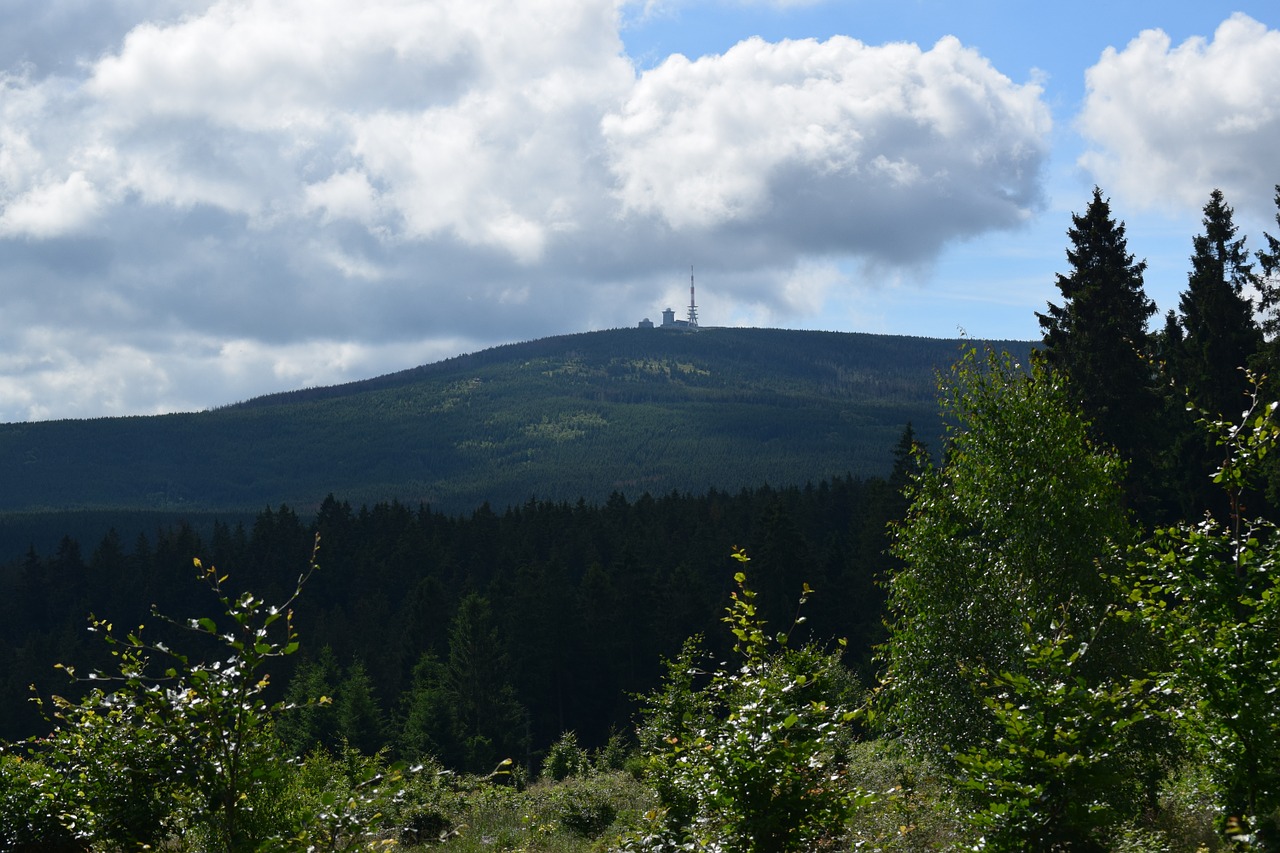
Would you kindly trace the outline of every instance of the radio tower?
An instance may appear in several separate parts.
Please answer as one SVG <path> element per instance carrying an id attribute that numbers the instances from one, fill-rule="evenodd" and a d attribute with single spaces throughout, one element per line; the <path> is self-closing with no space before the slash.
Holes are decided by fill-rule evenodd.
<path id="1" fill-rule="evenodd" d="M 694 330 L 698 328 L 696 303 L 695 302 L 694 280 L 693 267 L 691 264 L 690 289 L 690 300 L 687 319 L 690 330 Z"/>

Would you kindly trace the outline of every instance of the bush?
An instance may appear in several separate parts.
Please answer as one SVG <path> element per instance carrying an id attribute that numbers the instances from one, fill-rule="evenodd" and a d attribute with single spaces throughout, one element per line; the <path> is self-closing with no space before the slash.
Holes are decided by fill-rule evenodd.
<path id="1" fill-rule="evenodd" d="M 852 744 L 849 749 L 847 770 L 850 780 L 862 789 L 885 794 L 856 812 L 851 821 L 850 828 L 855 848 L 882 851 L 927 851 L 969 849 L 975 840 L 961 819 L 962 807 L 944 773 L 929 760 L 912 753 L 899 740 L 885 738 Z"/>
<path id="2" fill-rule="evenodd" d="M 616 730 L 612 730 L 606 744 L 594 753 L 594 765 L 596 770 L 601 772 L 626 770 L 633 751 L 625 734 Z"/>
<path id="3" fill-rule="evenodd" d="M 41 762 L 8 755 L 0 755 L 0 850 L 13 850 L 42 841 L 51 850 L 81 850 L 82 846 L 76 839 L 76 821 L 73 815 L 64 814 L 61 805 L 67 802 L 67 779 Z"/>
<path id="4" fill-rule="evenodd" d="M 554 787 L 550 797 L 554 819 L 564 828 L 576 836 L 589 839 L 599 837 L 614 824 L 618 816 L 618 805 L 614 802 L 613 792 L 606 782 L 597 777 L 573 778 Z"/>
<path id="5" fill-rule="evenodd" d="M 566 732 L 549 750 L 542 768 L 542 778 L 560 782 L 568 777 L 588 774 L 592 768 L 590 759 L 586 752 L 579 746 L 574 732 Z"/>
<path id="6" fill-rule="evenodd" d="M 155 848 L 178 836 L 191 848 L 214 853 L 235 853 L 263 849 L 347 850 L 362 842 L 397 800 L 404 783 L 402 768 L 347 750 L 335 758 L 316 752 L 298 768 L 287 761 L 272 724 L 284 705 L 266 701 L 267 665 L 298 650 L 290 609 L 316 565 L 314 558 L 290 597 L 282 606 L 269 606 L 248 592 L 233 597 L 222 588 L 227 578 L 194 563 L 222 607 L 218 620 L 205 617 L 178 622 L 153 613 L 162 626 L 186 636 L 194 649 L 219 649 L 222 655 L 199 663 L 190 651 L 174 648 L 140 628 L 119 638 L 108 621 L 91 618 L 91 630 L 101 633 L 118 662 L 118 673 L 78 677 L 73 666 L 62 667 L 73 679 L 93 686 L 81 701 L 52 698 L 54 732 L 28 746 L 36 761 L 3 760 L 4 782 L 24 778 L 26 785 L 5 785 L 0 827 L 13 838 L 0 837 L 5 850 L 34 834 L 36 840 L 64 837 L 116 849 Z"/>
<path id="7" fill-rule="evenodd" d="M 645 700 L 640 744 L 648 757 L 648 778 L 654 783 L 664 809 L 661 829 L 631 841 L 643 849 L 666 849 L 684 844 L 752 852 L 807 850 L 843 835 L 848 817 L 866 799 L 848 785 L 841 755 L 851 736 L 849 725 L 856 716 L 839 689 L 843 683 L 838 655 L 812 648 L 788 649 L 786 632 L 768 638 L 756 611 L 755 596 L 741 571 L 735 577 L 738 587 L 724 620 L 737 641 L 738 667 L 722 665 L 704 674 L 696 665 L 696 644 L 687 644 L 680 658 L 670 666 L 665 687 Z M 737 550 L 733 556 L 745 565 L 749 558 Z"/>
<path id="8" fill-rule="evenodd" d="M 292 823 L 297 829 L 290 836 L 274 841 L 280 848 L 302 851 L 345 851 L 363 849 L 371 839 L 387 842 L 410 822 L 404 808 L 411 779 L 424 769 L 420 767 L 410 770 L 402 764 L 387 764 L 382 755 L 368 756 L 353 747 L 345 745 L 333 754 L 319 747 L 307 755 L 292 778 L 287 797 L 294 811 Z"/>
<path id="9" fill-rule="evenodd" d="M 96 686 L 79 703 L 53 697 L 55 730 L 40 746 L 48 765 L 83 782 L 83 799 L 62 804 L 76 824 L 76 836 L 128 844 L 152 844 L 170 830 L 200 839 L 209 850 L 239 853 L 282 831 L 281 798 L 287 766 L 271 730 L 271 716 L 279 707 L 268 704 L 264 696 L 269 680 L 265 667 L 272 661 L 294 653 L 298 647 L 290 608 L 316 564 L 300 577 L 293 596 L 281 606 L 269 606 L 248 592 L 232 598 L 222 587 L 227 578 L 195 561 L 195 565 L 221 605 L 223 625 L 208 616 L 180 622 L 152 613 L 160 622 L 187 633 L 196 648 L 212 642 L 226 657 L 195 663 L 190 655 L 159 640 L 145 639 L 142 626 L 119 639 L 108 621 L 91 618 L 91 630 L 101 633 L 119 663 L 117 674 L 93 673 L 83 680 Z M 63 667 L 75 679 L 74 667 Z"/>

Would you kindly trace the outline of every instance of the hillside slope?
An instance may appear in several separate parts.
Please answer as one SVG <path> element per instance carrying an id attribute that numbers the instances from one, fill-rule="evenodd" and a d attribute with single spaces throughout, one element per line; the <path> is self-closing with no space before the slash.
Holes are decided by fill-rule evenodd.
<path id="1" fill-rule="evenodd" d="M 937 441 L 934 373 L 955 359 L 960 342 L 849 333 L 709 328 L 694 334 L 657 330 L 623 329 L 557 337 L 501 347 L 357 383 L 273 395 L 202 413 L 0 425 L 0 512 L 120 508 L 251 510 L 282 502 L 307 510 L 331 492 L 354 503 L 396 499 L 452 512 L 468 511 L 486 500 L 498 508 L 531 498 L 600 501 L 616 490 L 632 495 L 811 481 L 846 473 L 885 474 L 893 446 L 908 420 L 926 440 Z M 1027 343 L 1004 343 L 1005 347 L 1025 354 Z"/>

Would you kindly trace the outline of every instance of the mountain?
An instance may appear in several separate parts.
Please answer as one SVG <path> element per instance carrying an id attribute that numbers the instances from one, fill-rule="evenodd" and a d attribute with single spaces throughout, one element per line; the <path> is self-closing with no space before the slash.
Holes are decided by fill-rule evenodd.
<path id="1" fill-rule="evenodd" d="M 142 510 L 244 512 L 283 502 L 306 512 L 331 493 L 357 504 L 396 499 L 453 513 L 468 512 L 486 501 L 500 508 L 530 499 L 602 501 L 615 490 L 631 496 L 810 482 L 834 476 L 887 474 L 894 446 L 908 420 L 934 447 L 941 430 L 936 409 L 935 373 L 955 360 L 962 342 L 868 334 L 706 327 L 694 333 L 657 329 L 621 329 L 570 335 L 508 345 L 364 381 L 277 394 L 201 413 L 0 425 L 0 513 Z M 1031 344 L 1007 341 L 998 345 L 1024 355 Z"/>

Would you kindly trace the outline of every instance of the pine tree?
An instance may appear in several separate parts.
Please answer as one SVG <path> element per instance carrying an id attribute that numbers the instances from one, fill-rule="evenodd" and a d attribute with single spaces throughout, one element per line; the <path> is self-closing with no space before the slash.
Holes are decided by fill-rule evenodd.
<path id="1" fill-rule="evenodd" d="M 1137 262 L 1127 248 L 1124 222 L 1116 222 L 1101 190 L 1095 186 L 1091 202 L 1083 215 L 1073 214 L 1067 256 L 1071 272 L 1057 275 L 1057 285 L 1064 299 L 1061 306 L 1050 303 L 1046 314 L 1037 314 L 1044 334 L 1043 350 L 1050 365 L 1064 376 L 1070 394 L 1089 422 L 1092 439 L 1114 447 L 1131 463 L 1128 488 L 1132 500 L 1150 493 L 1154 460 L 1152 434 L 1159 402 L 1150 365 L 1151 345 L 1146 326 L 1156 309 L 1144 290 L 1145 261 Z"/>
<path id="2" fill-rule="evenodd" d="M 1262 333 L 1255 319 L 1255 307 L 1245 288 L 1254 286 L 1256 281 L 1243 238 L 1235 239 L 1238 228 L 1233 224 L 1233 209 L 1225 203 L 1222 191 L 1215 189 L 1204 209 L 1204 233 L 1195 237 L 1187 290 L 1182 293 L 1180 301 L 1181 323 L 1184 330 L 1182 365 L 1185 372 L 1180 378 L 1198 405 L 1216 415 L 1237 416 L 1246 404 L 1245 395 L 1249 386 L 1242 368 L 1248 366 L 1262 346 Z"/>

